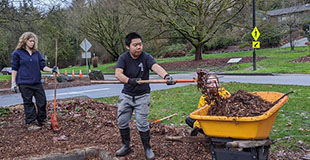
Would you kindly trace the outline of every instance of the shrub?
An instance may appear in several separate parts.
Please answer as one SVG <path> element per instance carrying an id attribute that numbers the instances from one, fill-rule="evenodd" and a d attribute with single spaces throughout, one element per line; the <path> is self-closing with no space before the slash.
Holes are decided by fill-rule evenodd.
<path id="1" fill-rule="evenodd" d="M 186 46 L 185 44 L 181 44 L 177 43 L 179 44 L 173 44 L 169 46 L 163 47 L 159 53 L 164 57 L 162 58 L 171 57 L 176 57 L 185 56 L 186 54 Z"/>
<path id="2" fill-rule="evenodd" d="M 10 114 L 12 113 L 10 111 L 9 108 L 0 108 L 0 117 L 9 115 Z"/>
<path id="3" fill-rule="evenodd" d="M 97 57 L 93 57 L 92 60 L 92 64 L 94 68 L 97 68 L 98 66 L 98 62 L 99 58 L 96 56 Z"/>
<path id="4" fill-rule="evenodd" d="M 261 46 L 266 47 L 274 47 L 279 45 L 281 40 L 281 34 L 279 29 L 277 28 L 264 28 L 266 29 L 262 29 L 261 34 L 261 36 L 260 36 L 258 41 L 261 41 Z"/>
<path id="5" fill-rule="evenodd" d="M 186 55 L 186 51 L 182 50 L 184 51 L 178 51 L 164 52 L 163 54 L 163 58 L 174 57 L 181 57 Z"/>
<path id="6" fill-rule="evenodd" d="M 189 52 L 190 55 L 194 55 L 196 51 L 196 49 L 194 47 L 192 48 L 191 49 Z"/>
<path id="7" fill-rule="evenodd" d="M 235 37 L 226 36 L 226 35 L 224 36 L 218 36 L 216 37 L 205 45 L 204 49 L 209 50 L 213 50 L 223 48 L 227 48 L 228 46 L 236 44 L 237 40 Z"/>
<path id="8" fill-rule="evenodd" d="M 252 34 L 251 36 L 251 31 L 247 32 L 242 36 L 242 41 L 245 42 L 249 42 L 249 43 L 253 41 Z"/>
<path id="9" fill-rule="evenodd" d="M 247 41 L 246 43 L 244 43 L 238 46 L 239 49 L 242 49 L 246 47 L 251 46 Z"/>

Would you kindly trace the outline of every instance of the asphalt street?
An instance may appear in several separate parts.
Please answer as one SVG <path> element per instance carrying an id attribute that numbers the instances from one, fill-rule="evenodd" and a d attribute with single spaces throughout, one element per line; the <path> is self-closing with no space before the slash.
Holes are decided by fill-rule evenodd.
<path id="1" fill-rule="evenodd" d="M 295 85 L 310 86 L 310 74 L 276 74 L 274 75 L 218 75 L 220 82 L 234 82 L 247 83 L 270 84 Z M 57 89 L 57 99 L 62 99 L 82 96 L 86 96 L 92 98 L 106 97 L 117 96 L 119 95 L 123 86 L 122 84 L 98 84 L 94 85 L 76 87 Z M 0 105 L 1 107 L 14 105 L 18 104 L 22 104 L 22 99 L 20 93 L 11 94 L 0 96 Z M 183 86 L 195 83 L 180 83 L 175 85 L 169 86 L 165 84 L 151 84 L 152 91 L 156 90 L 160 90 Z M 173 74 L 174 79 L 193 79 L 193 77 L 196 77 L 196 72 L 181 74 Z M 54 90 L 52 89 L 50 90 L 45 90 L 46 94 L 47 100 L 54 100 Z M 105 79 L 115 80 L 114 75 L 105 75 Z M 151 75 L 149 79 L 160 79 L 160 77 L 156 75 Z"/>

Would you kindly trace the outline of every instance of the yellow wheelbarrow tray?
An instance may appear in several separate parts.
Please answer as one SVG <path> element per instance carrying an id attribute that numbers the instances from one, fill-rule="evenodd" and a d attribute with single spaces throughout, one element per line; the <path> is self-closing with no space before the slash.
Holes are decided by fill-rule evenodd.
<path id="1" fill-rule="evenodd" d="M 227 138 L 242 139 L 264 139 L 268 138 L 270 132 L 279 110 L 288 100 L 288 96 L 285 96 L 277 103 L 265 113 L 259 116 L 249 117 L 237 117 L 215 116 L 208 116 L 207 114 L 210 107 L 208 104 L 196 110 L 190 114 L 191 118 L 198 120 L 205 134 L 211 137 Z M 279 99 L 279 98 L 285 94 L 277 92 L 250 92 L 251 94 L 259 96 L 263 99 L 272 103 Z"/>

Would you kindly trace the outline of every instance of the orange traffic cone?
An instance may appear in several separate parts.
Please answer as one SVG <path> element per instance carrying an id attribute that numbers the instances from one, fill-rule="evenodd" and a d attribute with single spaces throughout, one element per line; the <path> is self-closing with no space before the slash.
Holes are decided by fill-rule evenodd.
<path id="1" fill-rule="evenodd" d="M 60 76 L 61 75 L 59 71 L 57 75 L 58 76 Z"/>
<path id="2" fill-rule="evenodd" d="M 72 72 L 72 77 L 75 78 L 75 74 L 73 69 Z"/>
<path id="3" fill-rule="evenodd" d="M 81 69 L 80 68 L 79 77 L 80 78 L 84 77 L 83 76 Z"/>
<path id="4" fill-rule="evenodd" d="M 65 70 L 65 74 L 67 77 L 67 70 Z"/>

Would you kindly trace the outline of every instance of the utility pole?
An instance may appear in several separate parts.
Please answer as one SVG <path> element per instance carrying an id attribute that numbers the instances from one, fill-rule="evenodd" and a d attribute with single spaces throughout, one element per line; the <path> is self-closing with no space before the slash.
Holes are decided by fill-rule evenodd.
<path id="1" fill-rule="evenodd" d="M 253 71 L 257 70 L 256 69 L 256 48 L 253 48 Z M 253 0 L 253 30 L 256 26 L 255 15 L 255 0 Z"/>

